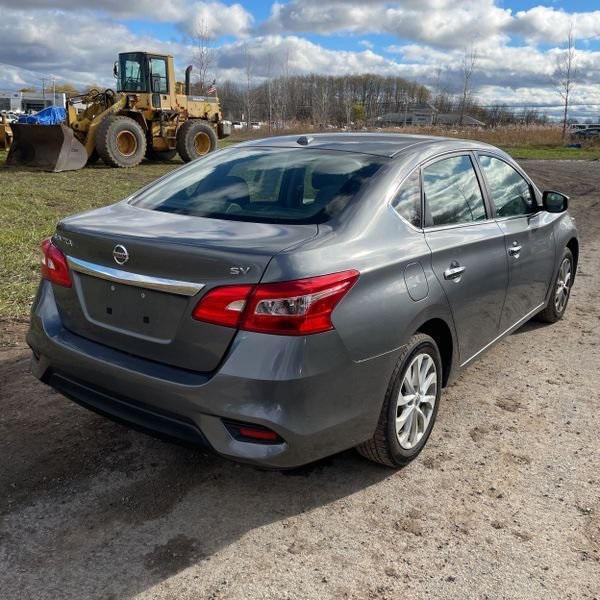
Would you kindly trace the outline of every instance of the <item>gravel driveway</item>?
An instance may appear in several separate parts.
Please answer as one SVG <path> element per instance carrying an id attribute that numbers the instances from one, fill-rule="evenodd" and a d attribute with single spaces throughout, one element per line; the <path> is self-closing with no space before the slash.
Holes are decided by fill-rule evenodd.
<path id="1" fill-rule="evenodd" d="M 111 423 L 69 402 L 32 378 L 24 344 L 0 351 L 0 597 L 4 600 L 158 598 L 162 599 L 347 598 L 553 598 L 592 599 L 600 594 L 600 162 L 528 161 L 525 166 L 540 185 L 570 192 L 582 243 L 580 266 L 566 319 L 553 326 L 529 323 L 485 355 L 446 390 L 430 442 L 418 460 L 397 473 L 370 463 L 350 451 L 302 469 L 286 473 L 261 471 L 153 439 Z M 14 324 L 2 335 L 22 339 L 24 324 Z"/>

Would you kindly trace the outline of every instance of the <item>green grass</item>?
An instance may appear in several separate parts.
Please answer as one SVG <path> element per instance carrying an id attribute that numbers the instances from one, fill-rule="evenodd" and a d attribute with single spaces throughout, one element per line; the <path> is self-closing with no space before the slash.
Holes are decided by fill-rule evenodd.
<path id="1" fill-rule="evenodd" d="M 99 164 L 74 172 L 50 173 L 6 167 L 4 163 L 6 153 L 0 150 L 0 281 L 0 322 L 4 319 L 20 319 L 26 317 L 39 279 L 39 242 L 54 231 L 56 223 L 64 216 L 112 203 L 124 197 L 181 164 L 178 160 L 170 163 L 145 163 L 133 169 L 112 169 Z M 515 158 L 558 159 L 600 159 L 600 149 L 574 149 L 558 147 L 538 147 L 525 146 L 504 148 Z M 237 141 L 230 138 L 221 142 L 222 147 Z"/>
<path id="2" fill-rule="evenodd" d="M 171 163 L 145 163 L 134 169 L 111 169 L 101 164 L 74 172 L 52 173 L 32 171 L 4 166 L 5 152 L 0 151 L 0 278 L 0 320 L 7 318 L 21 318 L 26 316 L 39 278 L 39 241 L 53 233 L 57 221 L 66 215 L 109 204 L 122 198 L 181 164 L 175 161 Z"/>
<path id="3" fill-rule="evenodd" d="M 504 150 L 516 159 L 562 160 L 596 160 L 600 159 L 600 148 L 572 148 L 557 146 L 518 146 L 514 147 L 503 147 Z"/>

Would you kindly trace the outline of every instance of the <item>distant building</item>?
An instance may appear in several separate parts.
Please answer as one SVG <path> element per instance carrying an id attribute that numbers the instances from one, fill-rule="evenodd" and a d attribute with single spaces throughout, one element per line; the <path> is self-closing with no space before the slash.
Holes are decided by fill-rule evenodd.
<path id="1" fill-rule="evenodd" d="M 52 105 L 54 105 L 65 108 L 66 104 L 66 95 L 63 93 L 56 93 L 48 92 L 44 94 L 35 92 L 14 92 L 0 91 L 0 111 L 25 112 L 36 112 Z"/>
<path id="2" fill-rule="evenodd" d="M 419 103 L 417 104 L 407 105 L 404 111 L 399 112 L 387 113 L 378 117 L 377 120 L 381 125 L 396 126 L 401 126 L 405 125 L 410 126 L 418 125 L 423 126 L 441 125 L 456 126 L 460 124 L 460 113 L 439 113 L 435 107 L 428 103 Z M 464 114 L 462 126 L 481 127 L 485 126 L 485 123 L 475 118 Z"/>
<path id="3" fill-rule="evenodd" d="M 460 113 L 437 113 L 435 123 L 441 125 L 457 126 L 460 125 L 461 118 Z M 475 118 L 468 115 L 463 115 L 462 125 L 469 127 L 484 127 L 485 123 Z"/>
<path id="4" fill-rule="evenodd" d="M 387 113 L 377 118 L 378 122 L 388 125 L 433 125 L 437 111 L 434 106 L 428 103 L 419 103 L 417 104 L 407 105 L 404 111 L 398 112 Z"/>

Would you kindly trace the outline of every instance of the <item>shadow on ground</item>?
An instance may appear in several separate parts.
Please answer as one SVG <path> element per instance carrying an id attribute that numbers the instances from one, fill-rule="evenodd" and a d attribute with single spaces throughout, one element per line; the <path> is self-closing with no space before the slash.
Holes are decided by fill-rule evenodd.
<path id="1" fill-rule="evenodd" d="M 27 375 L 28 359 L 23 353 L 0 363 L 0 401 L 3 408 L 0 420 L 0 454 L 5 460 L 0 476 L 0 541 L 6 557 L 0 560 L 0 576 L 6 590 L 19 590 L 19 573 L 28 572 L 28 591 L 37 598 L 56 597 L 131 597 L 193 564 L 209 560 L 213 554 L 256 528 L 298 515 L 355 493 L 388 477 L 393 471 L 371 464 L 350 451 L 300 469 L 282 472 L 258 470 L 250 466 L 239 465 L 204 452 L 164 442 L 130 430 L 80 408 Z"/>

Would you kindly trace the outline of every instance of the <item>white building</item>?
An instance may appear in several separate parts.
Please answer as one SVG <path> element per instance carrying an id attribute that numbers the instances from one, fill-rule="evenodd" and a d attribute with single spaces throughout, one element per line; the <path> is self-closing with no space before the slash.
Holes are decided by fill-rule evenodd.
<path id="1" fill-rule="evenodd" d="M 46 92 L 45 94 L 34 92 L 18 92 L 0 91 L 0 111 L 25 112 L 36 112 L 52 105 L 54 105 L 65 108 L 66 104 L 66 95 L 63 93 L 58 93 Z"/>

